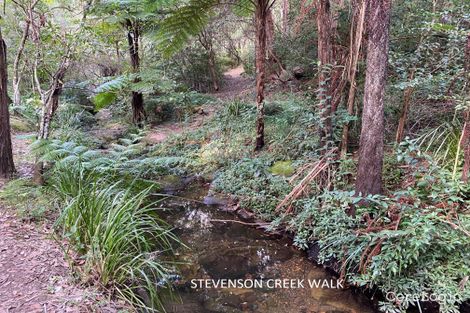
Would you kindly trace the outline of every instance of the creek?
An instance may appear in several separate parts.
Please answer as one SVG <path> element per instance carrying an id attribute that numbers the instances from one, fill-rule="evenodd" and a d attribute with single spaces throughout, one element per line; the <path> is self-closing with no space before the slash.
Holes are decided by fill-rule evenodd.
<path id="1" fill-rule="evenodd" d="M 161 204 L 165 209 L 159 215 L 176 228 L 173 230 L 187 247 L 182 246 L 176 249 L 176 261 L 183 263 L 179 266 L 181 278 L 176 282 L 176 298 L 165 302 L 167 313 L 240 313 L 245 312 L 268 313 L 375 313 L 371 300 L 355 288 L 340 288 L 337 279 L 324 268 L 313 263 L 307 259 L 306 253 L 293 247 L 290 239 L 278 233 L 269 233 L 241 220 L 237 215 L 229 211 L 230 206 L 222 199 L 207 196 L 209 185 L 202 183 L 192 183 L 182 188 L 170 188 L 166 191 L 175 196 L 166 198 Z M 248 289 L 255 281 L 263 284 Z M 222 288 L 214 288 L 216 283 L 225 284 Z M 237 282 L 246 286 L 232 286 Z M 311 288 L 312 283 L 317 285 Z"/>

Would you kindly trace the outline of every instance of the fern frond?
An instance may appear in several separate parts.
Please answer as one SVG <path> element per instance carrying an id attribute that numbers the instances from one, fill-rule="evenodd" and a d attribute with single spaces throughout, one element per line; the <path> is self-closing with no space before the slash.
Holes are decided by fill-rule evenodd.
<path id="1" fill-rule="evenodd" d="M 181 49 L 188 40 L 190 38 L 200 33 L 208 23 L 210 17 L 213 13 L 213 9 L 219 2 L 219 0 L 190 0 L 189 3 L 175 11 L 161 22 L 159 31 L 157 32 L 156 37 L 159 46 L 165 56 L 169 56 Z"/>

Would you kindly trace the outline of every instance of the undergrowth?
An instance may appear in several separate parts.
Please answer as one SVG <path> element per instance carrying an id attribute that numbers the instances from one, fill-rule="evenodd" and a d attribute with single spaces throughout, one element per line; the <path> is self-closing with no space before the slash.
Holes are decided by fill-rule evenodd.
<path id="1" fill-rule="evenodd" d="M 155 204 L 148 201 L 151 188 L 138 191 L 119 180 L 85 168 L 79 162 L 72 166 L 58 163 L 51 174 L 49 186 L 58 196 L 62 209 L 56 223 L 57 228 L 62 230 L 62 236 L 68 240 L 84 261 L 83 265 L 78 268 L 85 280 L 98 280 L 101 285 L 136 307 L 154 311 L 162 309 L 162 295 L 170 289 L 168 275 L 173 269 L 174 265 L 161 258 L 172 250 L 172 245 L 179 241 L 172 233 L 168 225 L 158 218 Z"/>

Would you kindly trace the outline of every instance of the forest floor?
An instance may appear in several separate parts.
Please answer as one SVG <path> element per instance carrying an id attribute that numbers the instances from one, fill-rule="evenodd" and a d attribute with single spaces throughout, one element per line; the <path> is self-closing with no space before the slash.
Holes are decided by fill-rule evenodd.
<path id="1" fill-rule="evenodd" d="M 108 300 L 102 293 L 95 288 L 81 285 L 73 278 L 60 243 L 53 239 L 52 222 L 47 220 L 42 223 L 36 223 L 22 219 L 15 209 L 0 205 L 0 313 L 17 312 L 39 313 L 54 312 L 95 312 L 99 307 L 99 312 L 118 312 L 123 305 Z M 27 177 L 32 175 L 33 164 L 30 159 L 29 144 L 29 134 L 12 134 L 16 168 L 19 177 Z M 1 189 L 6 182 L 2 180 L 0 185 Z"/>

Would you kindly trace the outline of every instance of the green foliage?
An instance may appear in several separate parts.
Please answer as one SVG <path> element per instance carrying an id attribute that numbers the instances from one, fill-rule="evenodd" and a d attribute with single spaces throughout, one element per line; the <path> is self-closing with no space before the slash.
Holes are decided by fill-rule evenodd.
<path id="1" fill-rule="evenodd" d="M 449 123 L 445 122 L 437 127 L 424 133 L 416 139 L 416 141 L 423 151 L 428 153 L 432 153 L 434 159 L 448 169 L 452 169 L 456 166 L 460 166 L 463 160 L 463 152 L 459 150 L 459 144 L 462 127 L 461 123 L 457 119 Z"/>
<path id="2" fill-rule="evenodd" d="M 269 169 L 272 174 L 275 175 L 289 176 L 293 174 L 295 170 L 292 165 L 292 161 L 277 161 Z"/>
<path id="3" fill-rule="evenodd" d="M 159 96 L 153 97 L 145 101 L 145 106 L 148 117 L 149 120 L 153 122 L 160 122 L 170 120 L 184 121 L 190 118 L 201 106 L 212 102 L 212 97 L 193 91 L 182 91 L 180 92 L 171 92 L 163 94 Z"/>
<path id="4" fill-rule="evenodd" d="M 10 121 L 11 129 L 16 132 L 30 132 L 34 130 L 34 129 L 33 125 L 29 124 L 28 121 L 23 118 L 19 118 L 14 116 L 11 116 Z"/>
<path id="5" fill-rule="evenodd" d="M 257 158 L 253 159 L 243 159 L 230 165 L 219 172 L 213 183 L 214 190 L 228 193 L 237 199 L 242 207 L 250 208 L 261 217 L 268 220 L 274 219 L 274 210 L 277 205 L 289 191 L 289 184 L 285 177 L 271 174 L 268 170 L 271 164 L 269 160 Z"/>
<path id="6" fill-rule="evenodd" d="M 185 169 L 192 168 L 195 162 L 187 157 L 172 156 L 168 157 L 141 157 L 146 146 L 141 141 L 143 137 L 144 133 L 130 134 L 128 138 L 121 139 L 119 144 L 113 144 L 106 154 L 99 150 L 94 150 L 74 142 L 64 142 L 60 140 L 37 140 L 31 145 L 33 153 L 37 155 L 41 161 L 53 163 L 58 162 L 74 166 L 78 163 L 83 167 L 87 169 L 97 171 L 104 174 L 117 176 L 127 180 L 143 182 L 148 179 L 170 174 L 180 174 L 184 173 Z"/>
<path id="7" fill-rule="evenodd" d="M 320 260 L 324 262 L 335 260 L 341 261 L 348 273 L 347 277 L 350 282 L 362 286 L 377 286 L 384 294 L 391 292 L 396 294 L 429 295 L 433 293 L 446 299 L 440 303 L 440 312 L 458 312 L 458 305 L 470 298 L 470 290 L 458 286 L 470 273 L 470 239 L 467 230 L 470 225 L 470 219 L 468 213 L 470 187 L 452 179 L 451 173 L 442 169 L 428 156 L 421 153 L 414 145 L 402 145 L 398 158 L 410 167 L 411 183 L 406 190 L 393 192 L 390 196 L 370 196 L 365 199 L 347 191 L 327 191 L 308 199 L 301 200 L 296 203 L 297 216 L 287 221 L 291 228 L 296 230 L 295 242 L 298 246 L 306 248 L 309 242 L 318 241 L 321 248 Z M 382 303 L 382 310 L 386 312 L 404 312 L 409 306 L 418 304 L 411 298 L 405 301 Z M 355 217 L 347 214 L 351 207 L 356 207 Z"/>
<path id="8" fill-rule="evenodd" d="M 191 0 L 173 12 L 163 20 L 157 33 L 156 38 L 161 49 L 166 56 L 169 56 L 181 49 L 191 36 L 194 36 L 201 32 L 208 22 L 210 17 L 213 13 L 213 8 L 218 2 L 214 0 Z"/>
<path id="9" fill-rule="evenodd" d="M 172 56 L 171 60 L 168 60 L 169 66 L 173 67 L 175 80 L 188 88 L 201 92 L 209 92 L 213 91 L 213 80 L 210 72 L 209 57 L 207 50 L 201 46 L 200 42 L 192 42 L 194 43 L 187 44 L 185 48 Z M 214 67 L 216 78 L 220 85 L 222 82 L 222 65 L 216 60 Z"/>
<path id="10" fill-rule="evenodd" d="M 75 103 L 64 102 L 58 109 L 52 122 L 52 137 L 62 141 L 74 141 L 78 143 L 92 147 L 97 144 L 96 139 L 88 135 L 85 131 L 89 129 L 91 125 L 95 122 L 94 116 L 82 106 Z"/>
<path id="11" fill-rule="evenodd" d="M 50 199 L 52 195 L 45 188 L 39 187 L 32 183 L 29 179 L 21 178 L 17 179 L 11 180 L 0 190 L 0 200 L 9 207 L 15 208 L 16 212 L 18 212 L 21 218 L 30 221 L 42 221 L 47 214 L 53 211 L 55 204 Z"/>
<path id="12" fill-rule="evenodd" d="M 164 142 L 153 147 L 150 155 L 158 157 L 182 157 L 194 162 L 186 164 L 193 166 L 185 169 L 202 173 L 211 173 L 223 167 L 230 166 L 242 159 L 252 157 L 252 141 L 255 137 L 254 128 L 256 113 L 256 109 L 254 105 L 238 100 L 229 103 L 211 119 L 199 129 L 176 135 L 170 138 Z M 306 99 L 300 96 L 286 98 L 281 95 L 280 99 L 267 103 L 266 107 L 269 114 L 266 118 L 266 132 L 269 148 L 265 153 L 267 159 L 278 161 L 288 158 L 294 160 L 316 154 L 315 150 L 318 143 L 315 130 L 308 126 L 314 118 L 310 109 L 305 106 Z"/>
<path id="13" fill-rule="evenodd" d="M 117 95 L 115 93 L 109 92 L 101 92 L 94 96 L 93 101 L 96 110 L 99 110 L 113 103 L 117 99 Z"/>
<path id="14" fill-rule="evenodd" d="M 73 165 L 59 162 L 52 171 L 49 183 L 58 196 L 63 207 L 56 223 L 63 231 L 62 235 L 69 240 L 75 250 L 80 252 L 85 262 L 80 269 L 85 279 L 98 279 L 101 285 L 138 308 L 144 308 L 155 312 L 162 307 L 161 296 L 168 281 L 167 277 L 171 270 L 171 265 L 161 257 L 170 250 L 177 240 L 164 222 L 157 217 L 155 204 L 148 202 L 150 188 L 136 192 L 130 187 L 121 188 L 122 182 L 96 171 L 87 169 L 78 162 Z"/>

